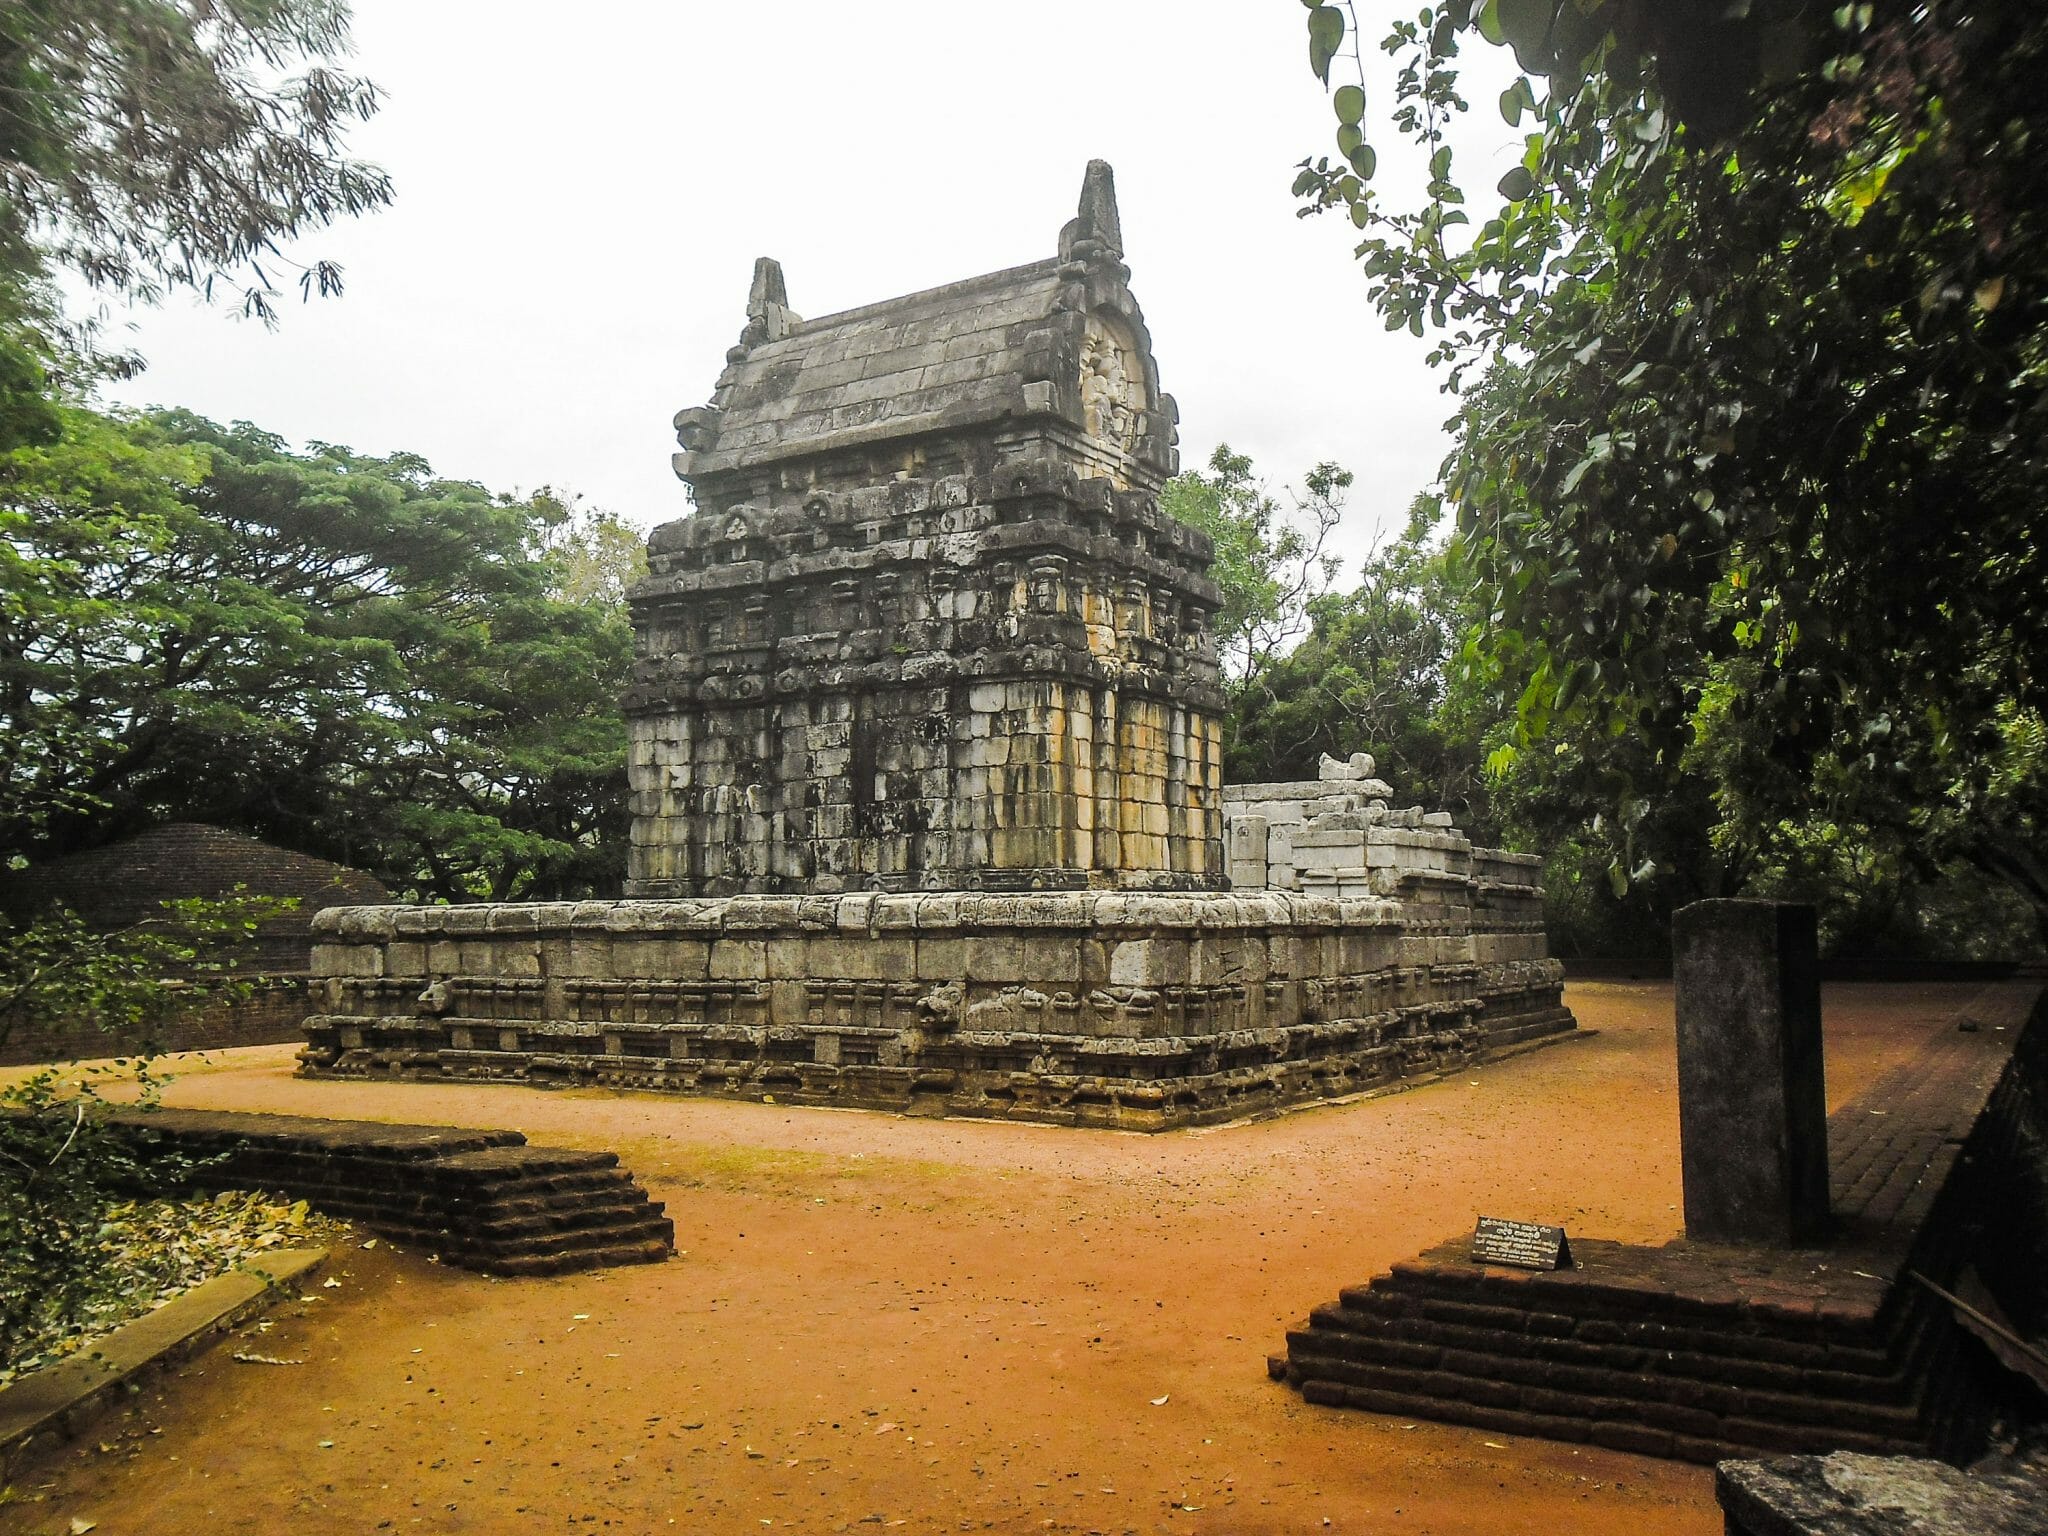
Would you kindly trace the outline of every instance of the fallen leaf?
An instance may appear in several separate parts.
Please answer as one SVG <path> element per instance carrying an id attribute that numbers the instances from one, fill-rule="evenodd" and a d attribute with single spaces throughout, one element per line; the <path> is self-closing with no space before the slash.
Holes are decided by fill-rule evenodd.
<path id="1" fill-rule="evenodd" d="M 1171 1394 L 1165 1394 L 1150 1400 L 1152 1406 L 1161 1406 L 1166 1404 L 1169 1400 Z"/>

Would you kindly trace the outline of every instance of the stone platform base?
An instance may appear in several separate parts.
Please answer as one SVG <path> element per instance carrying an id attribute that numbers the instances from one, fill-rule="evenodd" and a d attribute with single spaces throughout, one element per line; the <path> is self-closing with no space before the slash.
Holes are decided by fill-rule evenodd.
<path id="1" fill-rule="evenodd" d="M 1575 1268 L 1539 1273 L 1473 1263 L 1463 1234 L 1316 1309 L 1267 1368 L 1311 1401 L 1701 1462 L 1762 1453 L 1851 1451 L 1963 1459 L 1979 1447 L 1988 1412 L 1983 1380 L 1946 1304 L 1912 1277 L 1916 1272 L 1947 1288 L 1977 1255 L 2015 1111 L 2012 1101 L 2036 1051 L 2015 1051 L 2024 1030 L 2048 1030 L 2041 1016 L 2028 1023 L 2038 984 L 1988 988 L 1949 1029 L 1828 1121 L 1835 1233 L 1828 1245 L 1796 1250 L 1674 1243 L 1654 1248 L 1571 1236 Z"/>
<path id="2" fill-rule="evenodd" d="M 1094 893 L 772 897 L 433 908 L 333 908 L 316 918 L 316 1015 L 308 1020 L 302 1073 L 663 1089 L 722 1096 L 1148 1130 L 1211 1123 L 1424 1079 L 1575 1028 L 1560 1000 L 1562 973 L 1531 921 L 1473 931 L 1473 882 L 1445 881 L 1406 900 L 1324 900 L 1276 892 L 1171 896 Z"/>

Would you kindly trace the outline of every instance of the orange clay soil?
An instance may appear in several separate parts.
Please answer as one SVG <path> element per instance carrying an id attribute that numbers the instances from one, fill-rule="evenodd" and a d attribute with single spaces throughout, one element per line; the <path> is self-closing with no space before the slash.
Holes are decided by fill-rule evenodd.
<path id="1" fill-rule="evenodd" d="M 16 1469 L 0 1531 L 125 1533 L 656 1530 L 1195 1532 L 1719 1533 L 1709 1469 L 1310 1405 L 1267 1378 L 1263 1361 L 1310 1308 L 1488 1214 L 1565 1223 L 1573 1232 L 1654 1243 L 1681 1225 L 1669 985 L 1584 984 L 1566 998 L 1591 1035 L 1404 1093 L 1211 1130 L 1151 1136 L 594 1092 L 296 1081 L 288 1047 L 185 1058 L 169 1102 L 194 1107 L 517 1127 L 536 1143 L 615 1149 L 675 1219 L 679 1256 L 669 1264 L 548 1280 L 492 1281 L 377 1245 L 349 1249 L 260 1335 L 252 1330 L 149 1388 L 80 1443 Z M 1907 1054 L 1970 995 L 1968 986 L 1830 988 L 1828 1080 L 1832 1107 Z M 303 1364 L 236 1363 L 234 1350 Z"/>

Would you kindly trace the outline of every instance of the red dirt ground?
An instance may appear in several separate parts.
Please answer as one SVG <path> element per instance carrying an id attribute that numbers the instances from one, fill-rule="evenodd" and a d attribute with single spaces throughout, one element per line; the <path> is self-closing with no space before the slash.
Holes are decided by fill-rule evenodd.
<path id="1" fill-rule="evenodd" d="M 1660 1242 L 1680 1227 L 1670 987 L 1585 983 L 1566 997 L 1592 1035 L 1396 1095 L 1236 1126 L 1152 1136 L 620 1094 L 296 1081 L 288 1046 L 187 1059 L 168 1099 L 183 1106 L 520 1128 L 537 1144 L 613 1148 L 676 1220 L 679 1255 L 671 1264 L 547 1280 L 493 1281 L 377 1247 L 349 1250 L 263 1334 L 215 1351 L 148 1390 L 78 1445 L 16 1472 L 0 1531 L 132 1533 L 690 1531 L 1573 1533 L 1586 1536 L 1719 1532 L 1709 1469 L 1308 1405 L 1266 1377 L 1264 1359 L 1311 1307 L 1488 1214 L 1565 1223 L 1574 1233 Z M 1910 1052 L 1971 994 L 1965 985 L 1829 988 L 1828 1077 L 1831 1108 Z M 306 1362 L 284 1367 L 233 1363 L 232 1349 Z"/>

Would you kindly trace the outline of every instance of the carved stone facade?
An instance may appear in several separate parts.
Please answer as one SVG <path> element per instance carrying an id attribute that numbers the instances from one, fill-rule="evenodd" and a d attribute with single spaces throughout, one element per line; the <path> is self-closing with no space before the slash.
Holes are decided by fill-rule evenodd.
<path id="1" fill-rule="evenodd" d="M 816 321 L 795 316 L 774 263 L 758 266 L 745 330 L 709 405 L 679 414 L 677 469 L 693 487 L 696 513 L 653 533 L 648 577 L 631 599 L 642 648 L 629 699 L 634 827 L 626 902 L 326 912 L 317 922 L 320 1013 L 308 1021 L 305 1073 L 580 1083 L 1148 1129 L 1221 1120 L 1429 1077 L 1573 1029 L 1544 943 L 1533 860 L 1481 850 L 1421 812 L 1389 812 L 1368 764 L 1332 764 L 1338 782 L 1223 789 L 1209 541 L 1160 512 L 1157 492 L 1175 469 L 1174 420 L 1125 271 L 1108 166 L 1095 162 L 1055 258 Z M 1345 832 L 1321 864 L 1276 828 Z"/>
<path id="2" fill-rule="evenodd" d="M 627 893 L 647 897 L 783 892 L 1216 888 L 1222 884 L 1219 683 L 1210 619 L 1218 604 L 1207 537 L 1159 511 L 1158 490 L 1176 468 L 1173 400 L 1160 392 L 1145 325 L 1129 287 L 1108 167 L 1097 161 L 1055 258 L 808 322 L 790 312 L 779 267 L 758 265 L 747 326 L 709 405 L 679 414 L 677 468 L 693 488 L 695 514 L 654 531 L 647 579 L 632 596 L 642 655 L 628 700 L 635 823 Z"/>
<path id="3" fill-rule="evenodd" d="M 772 896 L 508 906 L 356 909 L 321 914 L 324 1014 L 309 1021 L 305 1071 L 332 1076 L 403 1076 L 668 1089 L 724 1096 L 1153 1130 L 1223 1120 L 1429 1078 L 1573 1027 L 1539 928 L 1517 924 L 1474 935 L 1470 883 L 1447 881 L 1431 902 L 1311 899 L 1283 893 Z"/>

